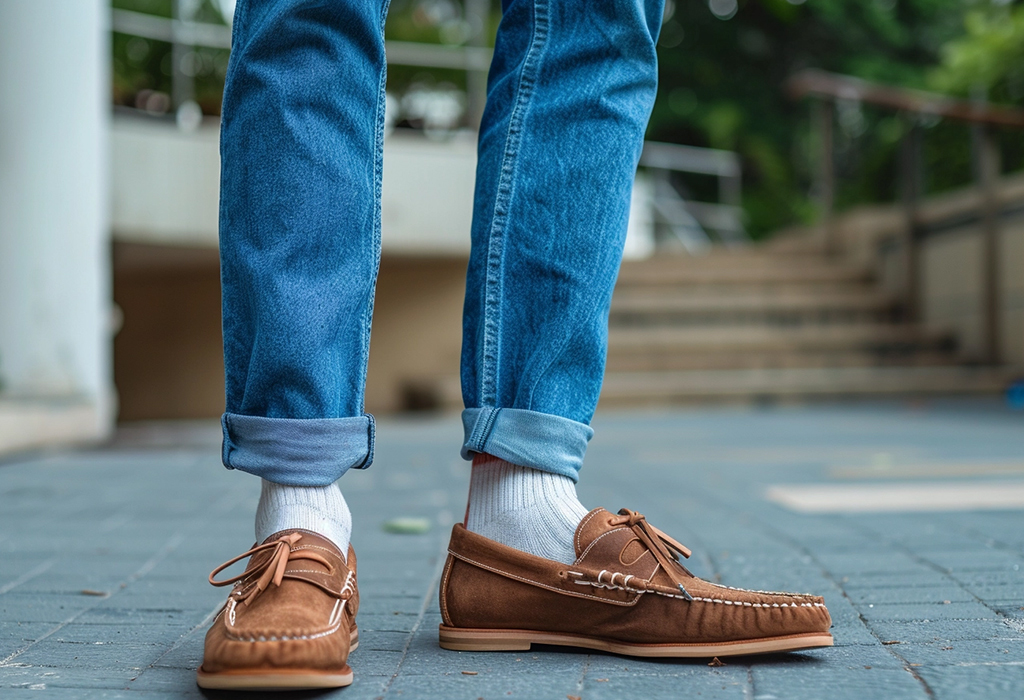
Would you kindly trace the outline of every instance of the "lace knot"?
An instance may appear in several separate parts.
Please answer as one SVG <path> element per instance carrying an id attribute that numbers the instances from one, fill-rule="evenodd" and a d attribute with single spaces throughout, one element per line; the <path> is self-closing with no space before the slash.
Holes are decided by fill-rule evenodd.
<path id="1" fill-rule="evenodd" d="M 280 586 L 284 578 L 289 561 L 299 559 L 312 560 L 325 565 L 329 572 L 332 568 L 327 558 L 312 551 L 292 549 L 303 537 L 298 533 L 291 533 L 274 541 L 258 545 L 217 567 L 209 576 L 209 583 L 215 586 L 222 586 L 238 583 L 242 584 L 238 594 L 248 591 L 241 603 L 247 606 L 272 584 Z M 243 558 L 250 557 L 268 550 L 273 550 L 265 560 L 237 576 L 218 581 L 215 576 Z"/>

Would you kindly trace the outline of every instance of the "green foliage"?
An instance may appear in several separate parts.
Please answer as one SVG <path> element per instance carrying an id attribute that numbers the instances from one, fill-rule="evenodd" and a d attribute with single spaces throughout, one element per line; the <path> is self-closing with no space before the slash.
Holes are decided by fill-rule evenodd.
<path id="1" fill-rule="evenodd" d="M 758 237 L 787 224 L 813 219 L 815 211 L 809 196 L 816 149 L 810 133 L 809 104 L 790 100 L 784 92 L 784 80 L 802 68 L 817 68 L 907 87 L 927 87 L 929 73 L 939 62 L 943 47 L 963 35 L 963 17 L 973 4 L 968 0 L 811 0 L 801 3 L 788 0 L 740 0 L 737 13 L 726 21 L 714 16 L 706 0 L 676 0 L 674 12 L 663 27 L 659 50 L 661 84 L 648 135 L 657 140 L 737 150 L 744 160 L 744 201 L 750 233 Z M 897 191 L 895 158 L 905 125 L 897 115 L 856 104 L 839 104 L 836 132 L 837 206 L 893 199 Z M 961 168 L 967 137 L 954 129 L 928 131 L 926 153 L 953 156 L 935 159 L 928 179 L 933 189 L 944 189 L 967 181 L 971 172 Z"/>
<path id="2" fill-rule="evenodd" d="M 983 93 L 993 100 L 1020 103 L 1024 98 L 1024 6 L 998 6 L 988 5 L 973 10 L 965 16 L 966 35 L 946 45 L 942 52 L 942 65 L 931 74 L 932 83 L 937 89 L 962 94 Z"/>
<path id="3" fill-rule="evenodd" d="M 994 100 L 1020 103 L 1024 98 L 1024 6 L 1004 0 L 738 0 L 735 13 L 725 20 L 714 15 L 708 0 L 671 0 L 659 42 L 660 87 L 648 133 L 650 139 L 738 151 L 744 163 L 744 204 L 749 232 L 759 238 L 782 226 L 814 219 L 815 209 L 810 196 L 816 155 L 808 101 L 795 102 L 785 95 L 784 81 L 800 69 L 817 68 L 891 84 L 968 94 L 981 88 Z M 898 192 L 896 157 L 909 117 L 847 101 L 838 105 L 836 130 L 837 207 L 894 199 Z M 114 34 L 114 103 L 143 107 L 152 93 L 170 93 L 170 44 Z M 460 2 L 449 0 L 393 0 L 385 31 L 389 40 L 463 44 L 469 37 Z M 963 125 L 936 122 L 927 126 L 924 144 L 928 192 L 941 191 L 970 181 L 969 134 Z M 218 114 L 228 52 L 197 48 L 196 97 L 207 114 Z M 411 85 L 449 84 L 463 90 L 467 80 L 463 71 L 391 66 L 387 88 L 398 95 Z M 112 0 L 113 7 L 166 16 L 171 14 L 172 0 Z M 1014 167 L 1024 161 L 1024 142 L 1017 133 L 1002 134 L 1004 161 Z M 690 191 L 706 199 L 715 197 L 714 183 L 703 177 L 682 180 Z M 198 20 L 221 22 L 214 0 L 200 0 Z M 499 3 L 493 1 L 485 32 L 492 41 L 500 19 Z"/>
<path id="4" fill-rule="evenodd" d="M 135 107 L 156 113 L 166 111 L 170 106 L 172 63 L 171 44 L 118 33 L 113 33 L 112 40 L 113 73 L 112 78 L 113 104 Z M 190 63 L 195 69 L 195 98 L 206 114 L 219 114 L 229 51 L 225 50 L 195 47 Z M 172 0 L 112 0 L 112 8 L 127 10 L 169 18 L 172 14 Z M 211 0 L 203 0 L 197 3 L 195 20 L 208 23 L 224 23 L 220 12 Z"/>

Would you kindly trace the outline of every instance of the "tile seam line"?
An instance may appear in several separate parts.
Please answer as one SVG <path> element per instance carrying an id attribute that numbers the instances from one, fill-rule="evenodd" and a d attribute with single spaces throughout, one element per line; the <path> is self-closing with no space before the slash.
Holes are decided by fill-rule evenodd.
<path id="1" fill-rule="evenodd" d="M 57 561 L 58 557 L 53 557 L 48 560 L 41 563 L 29 571 L 23 574 L 19 577 L 0 587 L 0 596 L 7 593 L 21 585 L 30 581 L 34 578 L 40 575 L 49 569 Z"/>
<path id="2" fill-rule="evenodd" d="M 919 684 L 928 698 L 935 698 L 935 693 L 927 682 L 908 661 L 889 645 L 882 645 L 883 640 L 871 626 L 861 612 L 860 608 L 850 597 L 841 583 L 822 563 L 813 552 L 784 533 L 762 520 L 762 524 L 767 530 L 775 533 L 777 537 L 788 542 L 811 559 L 822 571 L 826 578 L 832 582 L 856 611 L 858 618 L 870 634 L 877 639 L 884 650 L 903 664 L 903 670 L 911 675 Z"/>
<path id="3" fill-rule="evenodd" d="M 185 536 L 179 532 L 171 536 L 160 550 L 123 581 L 125 588 L 118 587 L 110 597 L 122 591 L 154 568 L 179 546 L 185 540 Z M 45 634 L 0 660 L 0 668 L 8 667 L 11 662 L 37 644 L 47 639 L 83 615 L 99 606 L 104 598 L 98 600 L 92 605 L 85 607 L 59 623 Z"/>
<path id="4" fill-rule="evenodd" d="M 380 698 L 386 697 L 395 681 L 401 672 L 413 640 L 421 626 L 428 606 L 433 594 L 435 585 L 438 584 L 447 558 L 448 550 L 447 543 L 443 542 L 437 553 L 439 560 L 423 598 L 416 620 L 403 646 L 399 660 L 394 672 L 380 692 Z"/>
<path id="5" fill-rule="evenodd" d="M 972 597 L 976 601 L 994 614 L 1003 622 L 1013 619 L 992 606 L 972 591 L 955 575 L 950 571 L 915 552 L 906 545 L 895 540 L 887 540 L 887 544 L 916 562 L 948 578 L 961 590 Z M 861 527 L 862 531 L 872 532 L 867 528 Z M 964 531 L 971 531 L 969 527 Z M 856 529 L 857 525 L 851 525 Z"/>
<path id="6" fill-rule="evenodd" d="M 171 653 L 179 648 L 198 630 L 206 627 L 219 612 L 224 607 L 224 603 L 219 603 L 205 616 L 203 620 L 183 634 L 155 660 L 146 666 L 128 681 L 130 683 L 136 681 L 140 676 L 157 667 L 161 660 Z"/>
<path id="7" fill-rule="evenodd" d="M 585 658 L 579 679 L 576 686 L 576 692 L 579 697 L 582 697 L 585 682 L 592 660 L 592 654 L 588 653 Z"/>
<path id="8" fill-rule="evenodd" d="M 843 596 L 857 612 L 858 618 L 870 634 L 877 639 L 884 650 L 903 664 L 903 670 L 911 675 L 919 684 L 927 697 L 934 698 L 935 694 L 931 687 L 909 662 L 895 651 L 891 646 L 881 645 L 882 639 L 871 627 L 861 613 L 859 608 L 850 597 L 841 583 L 824 565 L 812 551 L 791 536 L 777 528 L 761 516 L 752 514 L 752 519 L 760 524 L 765 532 L 769 532 L 780 541 L 785 542 L 811 560 L 821 571 L 825 578 L 833 583 Z M 703 493 L 704 497 L 723 506 L 722 501 L 703 487 L 698 490 Z M 852 529 L 856 530 L 856 526 L 850 525 Z"/>

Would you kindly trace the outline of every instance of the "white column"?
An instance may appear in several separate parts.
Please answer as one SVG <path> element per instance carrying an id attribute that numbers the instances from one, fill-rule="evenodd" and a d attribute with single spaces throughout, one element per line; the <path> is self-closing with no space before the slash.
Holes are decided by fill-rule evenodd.
<path id="1" fill-rule="evenodd" d="M 6 400 L 9 414 L 12 399 L 34 400 L 21 405 L 91 405 L 92 438 L 109 432 L 114 405 L 111 374 L 111 294 L 109 250 L 108 142 L 110 99 L 109 1 L 103 0 L 1 0 L 0 5 L 0 383 L 0 399 Z M 55 436 L 55 440 L 91 437 L 86 434 Z"/>

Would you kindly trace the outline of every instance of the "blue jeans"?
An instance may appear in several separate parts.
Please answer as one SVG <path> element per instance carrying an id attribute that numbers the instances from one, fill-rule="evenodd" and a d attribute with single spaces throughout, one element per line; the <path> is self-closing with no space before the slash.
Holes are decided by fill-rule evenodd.
<path id="1" fill-rule="evenodd" d="M 223 464 L 287 485 L 327 485 L 351 468 L 366 468 L 373 459 L 374 423 L 363 402 L 375 283 L 380 255 L 380 205 L 385 89 L 384 24 L 387 0 L 239 0 L 222 116 L 221 252 L 226 389 Z M 664 0 L 505 0 L 488 82 L 488 96 L 479 136 L 479 153 L 464 316 L 461 379 L 465 405 L 463 457 L 482 451 L 517 464 L 578 478 L 604 373 L 608 310 L 624 242 L 632 183 L 657 87 L 656 43 Z"/>

